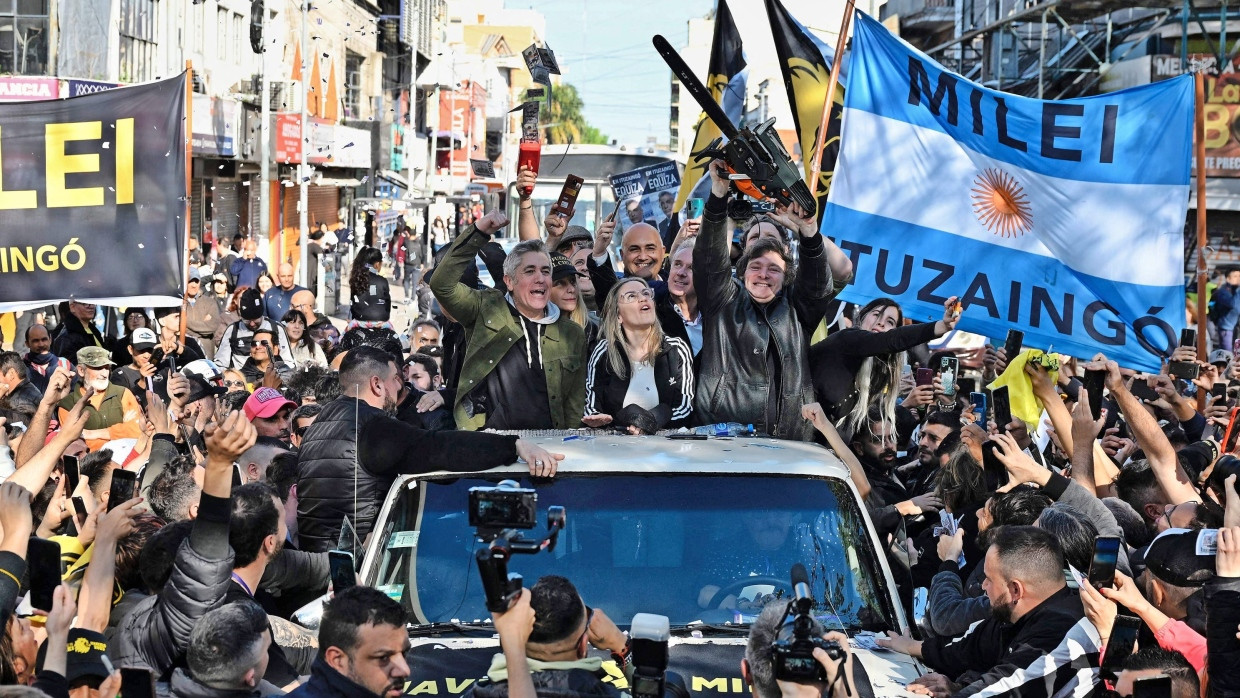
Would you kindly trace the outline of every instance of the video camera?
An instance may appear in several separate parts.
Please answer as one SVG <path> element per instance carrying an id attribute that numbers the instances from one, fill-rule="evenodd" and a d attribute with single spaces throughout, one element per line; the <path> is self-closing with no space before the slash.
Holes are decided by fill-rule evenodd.
<path id="1" fill-rule="evenodd" d="M 682 677 L 675 673 L 667 671 L 669 656 L 670 622 L 666 616 L 643 613 L 639 613 L 634 616 L 630 627 L 632 671 L 630 693 L 633 698 L 690 698 Z"/>
<path id="2" fill-rule="evenodd" d="M 554 549 L 559 533 L 564 527 L 566 519 L 565 509 L 561 506 L 550 506 L 547 513 L 547 535 L 540 540 L 523 538 L 519 530 L 533 529 L 536 523 L 537 491 L 527 488 L 521 488 L 516 481 L 506 480 L 493 487 L 474 487 L 469 490 L 469 524 L 475 527 L 478 540 L 488 546 L 478 550 L 475 555 L 484 589 L 487 609 L 496 613 L 505 612 L 520 593 L 523 583 L 522 575 L 508 572 L 507 565 L 512 554 L 535 554 L 543 550 L 550 551 Z"/>
<path id="3" fill-rule="evenodd" d="M 844 650 L 837 642 L 825 640 L 813 634 L 814 619 L 811 614 L 813 600 L 810 594 L 808 573 L 802 564 L 798 563 L 791 568 L 791 579 L 795 598 L 788 603 L 780 623 L 781 628 L 792 614 L 792 638 L 778 639 L 771 645 L 775 680 L 799 683 L 826 683 L 828 679 L 825 669 L 812 654 L 815 648 L 822 648 L 833 661 L 841 663 L 839 678 L 844 676 L 842 664 L 846 656 Z"/>

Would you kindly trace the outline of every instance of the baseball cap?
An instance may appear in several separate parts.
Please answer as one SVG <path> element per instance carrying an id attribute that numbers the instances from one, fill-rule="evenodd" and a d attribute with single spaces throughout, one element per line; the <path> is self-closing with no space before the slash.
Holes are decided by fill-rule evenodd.
<path id="1" fill-rule="evenodd" d="M 133 331 L 130 340 L 130 346 L 137 352 L 153 349 L 158 342 L 157 338 L 154 332 L 147 328 L 138 328 Z"/>
<path id="2" fill-rule="evenodd" d="M 551 256 L 552 274 L 552 283 L 575 276 L 584 276 L 566 256 L 559 254 L 554 254 Z"/>
<path id="3" fill-rule="evenodd" d="M 221 385 L 209 382 L 201 374 L 185 372 L 190 385 L 190 390 L 186 400 L 186 405 L 206 397 L 211 396 L 218 396 L 226 393 L 228 390 Z"/>
<path id="4" fill-rule="evenodd" d="M 107 642 L 104 635 L 96 631 L 79 628 L 71 628 L 68 633 L 67 642 L 66 672 L 65 679 L 70 686 L 81 679 L 94 677 L 102 680 L 107 678 L 109 673 L 102 659 L 107 649 Z M 47 649 L 46 640 L 38 650 L 36 665 L 38 671 L 42 670 Z"/>
<path id="5" fill-rule="evenodd" d="M 189 270 L 187 282 L 191 282 L 200 281 L 202 276 L 199 268 L 195 266 L 191 266 Z"/>
<path id="6" fill-rule="evenodd" d="M 1174 528 L 1161 533 L 1132 561 L 1134 566 L 1143 567 L 1165 584 L 1182 587 L 1199 587 L 1214 578 L 1216 572 L 1215 549 L 1218 529 L 1203 529 L 1199 530 Z"/>
<path id="7" fill-rule="evenodd" d="M 222 377 L 222 372 L 214 361 L 207 359 L 197 359 L 186 364 L 183 368 L 182 373 L 188 377 L 198 376 L 208 383 L 220 384 Z"/>
<path id="8" fill-rule="evenodd" d="M 296 408 L 297 404 L 287 399 L 276 389 L 268 387 L 261 387 L 248 397 L 244 405 L 244 411 L 248 420 L 252 421 L 256 418 L 270 418 L 285 407 Z"/>
<path id="9" fill-rule="evenodd" d="M 566 227 L 566 231 L 557 244 L 556 250 L 559 251 L 564 249 L 574 242 L 581 240 L 589 241 L 593 245 L 593 237 L 587 228 L 579 225 L 571 225 Z"/>
<path id="10" fill-rule="evenodd" d="M 244 291 L 239 300 L 239 314 L 242 319 L 247 320 L 255 320 L 263 317 L 263 306 L 261 293 L 257 289 L 251 288 Z"/>
<path id="11" fill-rule="evenodd" d="M 110 356 L 110 352 L 101 347 L 95 346 L 87 346 L 78 350 L 77 355 L 77 364 L 97 369 L 115 365 Z"/>
<path id="12" fill-rule="evenodd" d="M 1209 355 L 1208 363 L 1225 365 L 1230 363 L 1233 358 L 1233 354 L 1225 349 L 1214 349 Z"/>

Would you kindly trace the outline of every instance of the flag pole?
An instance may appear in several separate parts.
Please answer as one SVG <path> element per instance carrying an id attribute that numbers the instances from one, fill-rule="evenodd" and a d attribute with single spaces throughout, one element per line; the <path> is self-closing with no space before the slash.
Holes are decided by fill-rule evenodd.
<path id="1" fill-rule="evenodd" d="M 1204 71 L 1198 70 L 1195 74 L 1195 143 L 1197 206 L 1197 307 L 1196 311 L 1197 339 L 1197 353 L 1199 361 L 1204 360 L 1206 356 L 1207 333 L 1205 320 L 1207 315 L 1207 264 L 1205 259 L 1207 240 L 1207 219 L 1205 165 L 1205 88 Z M 1198 391 L 1197 401 L 1199 411 L 1205 408 L 1205 391 Z"/>
<path id="2" fill-rule="evenodd" d="M 817 202 L 821 169 L 821 152 L 823 148 L 832 110 L 845 48 L 851 26 L 851 20 L 855 10 L 855 0 L 848 0 L 843 17 L 830 73 L 827 90 L 819 125 L 816 136 L 815 147 L 810 156 L 812 157 L 811 174 L 808 184 L 813 198 Z M 822 212 L 818 211 L 819 218 Z"/>
<path id="3" fill-rule="evenodd" d="M 182 301 L 179 316 L 178 340 L 181 345 L 185 343 L 187 324 L 188 298 L 186 294 L 186 288 L 189 277 L 189 241 L 191 233 L 192 183 L 192 88 L 193 74 L 192 61 L 186 59 L 185 115 L 185 161 L 186 175 L 185 231 L 183 247 L 184 261 L 182 284 Z"/>

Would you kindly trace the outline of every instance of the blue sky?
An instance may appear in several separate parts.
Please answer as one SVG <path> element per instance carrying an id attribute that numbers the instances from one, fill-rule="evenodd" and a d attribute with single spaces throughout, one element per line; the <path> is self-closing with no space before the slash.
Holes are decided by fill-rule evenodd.
<path id="1" fill-rule="evenodd" d="M 676 47 L 687 41 L 687 19 L 703 16 L 713 8 L 715 0 L 613 0 L 606 2 L 595 0 L 507 0 L 508 8 L 531 8 L 542 12 L 547 22 L 547 41 L 565 72 L 564 79 L 578 88 L 584 102 L 586 121 L 622 144 L 644 145 L 648 135 L 654 135 L 661 144 L 667 142 L 670 92 L 670 72 L 651 44 L 653 34 L 662 34 Z"/>

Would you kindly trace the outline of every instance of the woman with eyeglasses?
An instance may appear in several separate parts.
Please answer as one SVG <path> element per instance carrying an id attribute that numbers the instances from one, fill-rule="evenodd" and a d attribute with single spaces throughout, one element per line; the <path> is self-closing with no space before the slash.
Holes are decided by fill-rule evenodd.
<path id="1" fill-rule="evenodd" d="M 305 315 L 299 310 L 289 310 L 283 317 L 282 321 L 286 329 L 289 344 L 292 350 L 292 355 L 288 360 L 293 364 L 298 367 L 310 364 L 326 367 L 328 364 L 326 356 L 323 351 L 306 331 L 307 323 Z"/>
<path id="2" fill-rule="evenodd" d="M 230 393 L 239 391 L 249 393 L 245 377 L 238 369 L 226 369 L 222 375 L 222 386 Z"/>
<path id="3" fill-rule="evenodd" d="M 584 425 L 597 428 L 615 423 L 625 426 L 630 434 L 653 433 L 661 429 L 686 423 L 692 410 L 694 394 L 693 358 L 688 344 L 681 339 L 665 335 L 655 313 L 654 291 L 644 279 L 630 276 L 613 287 L 604 304 L 601 339 L 591 354 L 587 371 Z"/>

